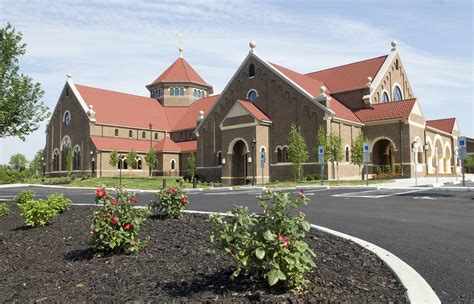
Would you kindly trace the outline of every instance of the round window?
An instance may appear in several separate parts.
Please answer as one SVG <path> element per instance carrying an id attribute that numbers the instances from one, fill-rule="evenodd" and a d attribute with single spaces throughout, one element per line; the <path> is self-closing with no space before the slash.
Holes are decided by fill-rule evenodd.
<path id="1" fill-rule="evenodd" d="M 252 102 L 253 103 L 255 103 L 257 99 L 257 95 L 258 96 L 256 91 L 254 90 L 253 90 L 249 92 L 248 95 L 248 100 Z"/>
<path id="2" fill-rule="evenodd" d="M 71 116 L 69 112 L 66 112 L 64 115 L 64 122 L 66 126 L 69 126 L 71 120 Z"/>

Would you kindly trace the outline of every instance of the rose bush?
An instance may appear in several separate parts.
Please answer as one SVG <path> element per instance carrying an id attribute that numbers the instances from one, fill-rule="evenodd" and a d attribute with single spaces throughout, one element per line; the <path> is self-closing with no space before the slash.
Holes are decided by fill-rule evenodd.
<path id="1" fill-rule="evenodd" d="M 315 255 L 304 240 L 305 235 L 310 229 L 310 225 L 301 211 L 298 215 L 292 215 L 294 209 L 306 203 L 307 199 L 303 190 L 296 196 L 285 193 L 268 191 L 265 195 L 257 197 L 263 210 L 263 214 L 249 213 L 247 207 L 237 206 L 231 212 L 232 216 L 227 222 L 221 215 L 211 215 L 210 219 L 213 226 L 210 235 L 211 242 L 219 249 L 231 256 L 237 263 L 237 269 L 232 273 L 233 278 L 239 275 L 242 270 L 253 277 L 266 279 L 270 287 L 278 283 L 288 288 L 300 287 L 308 282 L 303 275 L 315 265 L 312 259 Z"/>
<path id="2" fill-rule="evenodd" d="M 109 195 L 103 186 L 96 191 L 95 203 L 102 204 L 101 210 L 94 213 L 91 226 L 92 240 L 92 246 L 96 251 L 133 253 L 141 250 L 145 246 L 146 241 L 140 239 L 139 232 L 146 218 L 146 209 L 141 209 L 133 208 L 137 200 L 134 194 L 118 187 L 114 196 Z"/>
<path id="3" fill-rule="evenodd" d="M 156 200 L 150 202 L 149 207 L 152 213 L 157 216 L 161 218 L 177 218 L 181 217 L 189 202 L 188 197 L 182 189 L 178 188 L 172 188 L 162 189 L 162 190 L 156 194 Z"/>

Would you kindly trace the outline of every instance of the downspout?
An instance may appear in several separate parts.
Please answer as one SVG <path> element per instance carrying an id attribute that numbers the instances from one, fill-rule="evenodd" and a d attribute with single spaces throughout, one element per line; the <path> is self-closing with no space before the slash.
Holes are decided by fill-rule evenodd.
<path id="1" fill-rule="evenodd" d="M 400 164 L 401 173 L 401 177 L 405 176 L 404 175 L 403 165 L 404 161 L 403 146 L 403 141 L 402 137 L 403 133 L 402 130 L 403 132 L 402 126 L 403 128 L 403 120 L 400 120 L 399 124 L 400 132 L 400 158 L 401 166 Z"/>

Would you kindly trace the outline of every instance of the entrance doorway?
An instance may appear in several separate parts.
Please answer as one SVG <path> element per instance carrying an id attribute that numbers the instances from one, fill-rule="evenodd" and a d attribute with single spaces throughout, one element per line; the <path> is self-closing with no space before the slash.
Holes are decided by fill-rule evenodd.
<path id="1" fill-rule="evenodd" d="M 247 172 L 247 148 L 245 143 L 241 139 L 234 144 L 232 152 L 232 162 L 231 166 L 232 182 L 233 185 L 241 185 L 245 184 L 246 180 Z"/>

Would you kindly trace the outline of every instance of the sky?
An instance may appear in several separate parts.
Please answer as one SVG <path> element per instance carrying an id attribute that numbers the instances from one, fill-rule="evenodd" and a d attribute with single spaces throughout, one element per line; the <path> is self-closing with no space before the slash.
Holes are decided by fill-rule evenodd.
<path id="1" fill-rule="evenodd" d="M 474 137 L 473 86 L 473 4 L 471 0 L 391 1 L 338 0 L 328 1 L 261 1 L 194 0 L 178 1 L 112 0 L 108 1 L 16 0 L 0 0 L 0 23 L 2 27 L 8 22 L 23 33 L 23 40 L 27 45 L 27 53 L 20 60 L 21 71 L 40 83 L 45 93 L 42 101 L 53 111 L 66 80 L 66 74 L 71 72 L 73 83 L 147 96 L 145 85 L 150 83 L 178 57 L 179 40 L 176 33 L 183 31 L 184 57 L 218 93 L 223 89 L 248 53 L 250 40 L 256 41 L 258 54 L 266 60 L 303 73 L 388 54 L 391 40 L 398 40 L 398 49 L 414 93 L 420 102 L 425 119 L 456 117 L 462 133 L 467 136 Z M 23 153 L 31 160 L 35 152 L 45 146 L 45 121 L 37 131 L 28 136 L 24 142 L 15 138 L 0 139 L 0 163 L 7 163 L 12 154 Z"/>

